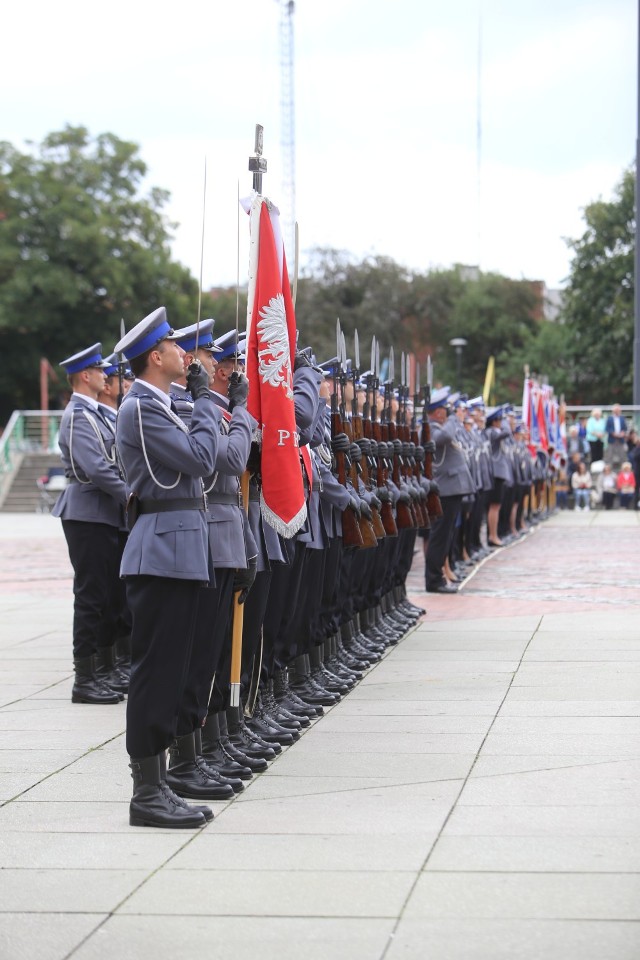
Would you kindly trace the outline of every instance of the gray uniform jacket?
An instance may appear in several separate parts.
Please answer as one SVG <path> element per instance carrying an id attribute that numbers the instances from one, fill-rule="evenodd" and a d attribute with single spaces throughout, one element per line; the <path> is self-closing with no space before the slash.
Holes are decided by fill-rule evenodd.
<path id="1" fill-rule="evenodd" d="M 513 485 L 513 470 L 510 455 L 506 442 L 512 435 L 509 426 L 500 428 L 489 426 L 485 431 L 491 446 L 491 458 L 493 474 L 495 478 L 504 480 L 507 485 Z"/>
<path id="2" fill-rule="evenodd" d="M 151 391 L 136 379 L 118 411 L 116 439 L 119 458 L 129 487 L 142 500 L 196 499 L 203 497 L 203 479 L 214 472 L 220 428 L 220 410 L 208 397 L 194 402 L 190 428 Z M 179 509 L 158 513 L 143 513 L 133 526 L 124 551 L 120 576 L 148 575 L 205 582 L 211 579 L 208 545 L 208 530 L 204 511 Z"/>
<path id="3" fill-rule="evenodd" d="M 119 528 L 123 527 L 124 507 L 128 493 L 116 462 L 113 428 L 99 411 L 89 402 L 75 395 L 68 404 L 62 416 L 59 434 L 59 442 L 65 475 L 70 482 L 59 497 L 52 512 L 53 516 L 63 519 L 105 524 Z"/>
<path id="4" fill-rule="evenodd" d="M 208 524 L 210 557 L 214 568 L 247 568 L 249 559 L 257 556 L 257 547 L 249 526 L 245 510 L 241 507 L 239 478 L 244 471 L 249 453 L 252 435 L 257 423 L 244 407 L 235 407 L 229 420 L 225 419 L 226 406 L 222 397 L 212 392 L 212 400 L 221 410 L 220 426 L 214 474 L 204 480 L 208 508 L 206 514 Z M 193 400 L 185 388 L 177 384 L 171 384 L 171 397 L 175 404 L 179 415 L 188 426 L 192 420 Z"/>
<path id="5" fill-rule="evenodd" d="M 435 421 L 431 421 L 431 437 L 436 446 L 436 452 L 433 459 L 433 478 L 438 484 L 441 496 L 467 495 L 474 492 L 474 484 L 467 463 L 465 452 L 458 436 L 458 428 L 461 426 L 455 415 L 450 415 L 442 426 Z"/>
<path id="6" fill-rule="evenodd" d="M 244 407 L 235 407 L 228 422 L 223 416 L 220 423 L 221 434 L 219 438 L 214 475 L 204 480 L 208 501 L 207 519 L 209 527 L 210 550 L 214 567 L 229 568 L 247 568 L 249 559 L 257 556 L 258 550 L 244 509 L 240 505 L 240 491 L 239 478 L 244 471 L 250 451 L 251 439 L 257 423 Z M 214 402 L 222 408 L 222 402 L 214 395 Z M 235 502 L 230 502 L 231 497 L 235 498 Z"/>

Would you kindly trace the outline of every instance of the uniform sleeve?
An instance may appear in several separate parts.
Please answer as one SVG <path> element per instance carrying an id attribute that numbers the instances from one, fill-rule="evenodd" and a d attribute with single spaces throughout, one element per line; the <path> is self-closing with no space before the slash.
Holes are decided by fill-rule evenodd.
<path id="1" fill-rule="evenodd" d="M 240 476 L 245 469 L 250 450 L 252 436 L 257 423 L 244 407 L 238 407 L 233 410 L 228 433 L 223 433 L 219 436 L 216 456 L 215 471 L 228 476 Z"/>
<path id="2" fill-rule="evenodd" d="M 110 462 L 105 458 L 101 444 L 89 419 L 91 413 L 86 414 L 84 409 L 73 410 L 71 423 L 72 431 L 72 438 L 69 445 L 72 462 L 76 472 L 82 474 L 102 491 L 110 495 L 119 503 L 125 503 L 127 496 L 127 491 L 116 464 Z"/>
<path id="3" fill-rule="evenodd" d="M 128 418 L 133 418 L 130 427 L 135 438 L 134 443 L 139 439 L 149 459 L 171 469 L 193 477 L 204 477 L 214 474 L 220 427 L 220 410 L 209 398 L 202 398 L 194 402 L 190 429 L 188 434 L 173 421 L 168 410 L 159 402 L 147 397 L 134 398 L 131 399 L 132 408 L 127 409 Z M 135 400 L 139 401 L 142 418 L 141 426 Z M 120 431 L 118 431 L 118 443 L 120 443 Z"/>
<path id="4" fill-rule="evenodd" d="M 294 372 L 293 383 L 295 417 L 298 430 L 301 432 L 313 429 L 318 408 L 319 386 L 323 376 L 310 367 L 301 367 Z"/>

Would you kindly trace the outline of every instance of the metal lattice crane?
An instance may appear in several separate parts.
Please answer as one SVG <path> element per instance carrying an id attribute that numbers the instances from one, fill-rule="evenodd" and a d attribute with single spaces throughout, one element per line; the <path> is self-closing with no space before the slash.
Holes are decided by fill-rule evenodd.
<path id="1" fill-rule="evenodd" d="M 294 98 L 294 47 L 293 18 L 295 7 L 294 0 L 277 0 L 280 8 L 279 37 L 281 86 L 280 99 L 281 127 L 282 180 L 281 220 L 287 259 L 292 269 L 295 255 L 295 121 Z"/>

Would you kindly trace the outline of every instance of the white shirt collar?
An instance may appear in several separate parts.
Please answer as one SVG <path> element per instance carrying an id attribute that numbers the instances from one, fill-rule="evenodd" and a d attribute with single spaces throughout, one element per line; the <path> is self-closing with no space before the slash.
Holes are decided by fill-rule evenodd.
<path id="1" fill-rule="evenodd" d="M 74 391 L 72 394 L 72 398 L 79 399 L 89 404 L 93 409 L 97 410 L 99 409 L 99 405 L 98 401 L 91 397 Z"/>
<path id="2" fill-rule="evenodd" d="M 141 378 L 136 378 L 136 382 L 142 384 L 145 388 L 149 390 L 162 400 L 165 405 L 170 408 L 171 404 L 170 396 L 159 388 L 145 380 Z"/>

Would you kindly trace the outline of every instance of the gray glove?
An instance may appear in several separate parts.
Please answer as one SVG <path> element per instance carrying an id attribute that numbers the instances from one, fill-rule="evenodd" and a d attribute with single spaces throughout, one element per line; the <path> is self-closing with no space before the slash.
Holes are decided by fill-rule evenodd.
<path id="1" fill-rule="evenodd" d="M 206 396 L 210 398 L 209 386 L 210 378 L 209 374 L 199 361 L 195 360 L 189 365 L 187 375 L 187 387 L 194 401 Z"/>
<path id="2" fill-rule="evenodd" d="M 354 496 L 350 495 L 349 503 L 347 508 L 352 510 L 356 515 L 359 518 L 361 514 L 360 505 L 360 500 Z"/>
<path id="3" fill-rule="evenodd" d="M 422 445 L 425 452 L 425 454 L 429 454 L 434 455 L 436 451 L 436 446 L 434 440 L 430 440 Z"/>
<path id="4" fill-rule="evenodd" d="M 227 393 L 229 400 L 229 410 L 231 411 L 237 406 L 246 407 L 249 389 L 249 382 L 247 376 L 238 371 L 234 371 L 230 377 Z"/>
<path id="5" fill-rule="evenodd" d="M 375 509 L 380 510 L 382 505 L 381 501 L 380 501 L 376 495 L 371 495 L 370 500 L 370 506 Z"/>
<path id="6" fill-rule="evenodd" d="M 331 439 L 331 448 L 334 453 L 344 453 L 349 454 L 350 444 L 348 436 L 344 433 L 338 433 Z"/>
<path id="7" fill-rule="evenodd" d="M 360 499 L 360 511 L 362 516 L 369 520 L 373 519 L 372 518 L 372 514 L 369 503 L 364 499 Z"/>
<path id="8" fill-rule="evenodd" d="M 439 487 L 436 481 L 434 480 L 430 480 L 429 494 L 434 494 L 439 495 L 440 491 L 439 492 Z"/>

